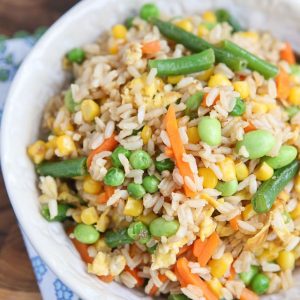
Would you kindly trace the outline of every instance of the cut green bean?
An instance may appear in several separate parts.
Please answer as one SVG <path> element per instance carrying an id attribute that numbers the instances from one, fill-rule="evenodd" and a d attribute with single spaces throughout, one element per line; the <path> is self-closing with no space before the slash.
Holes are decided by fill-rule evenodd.
<path id="1" fill-rule="evenodd" d="M 230 115 L 235 116 L 240 116 L 244 114 L 242 113 L 244 113 L 246 109 L 246 105 L 244 101 L 239 97 L 237 99 L 236 97 L 236 102 L 234 107 L 232 111 L 231 110 Z"/>
<path id="2" fill-rule="evenodd" d="M 70 206 L 66 204 L 58 204 L 57 207 L 57 215 L 53 218 L 51 218 L 50 213 L 48 206 L 48 205 L 43 206 L 41 210 L 41 213 L 42 215 L 47 221 L 52 222 L 61 222 L 65 221 L 68 217 L 66 215 L 67 210 L 71 207 Z"/>
<path id="3" fill-rule="evenodd" d="M 64 99 L 64 103 L 66 107 L 70 112 L 74 113 L 76 110 L 76 106 L 78 106 L 78 103 L 74 102 L 74 101 L 71 90 L 68 90 L 65 94 Z"/>
<path id="4" fill-rule="evenodd" d="M 199 37 L 182 29 L 175 25 L 169 22 L 163 21 L 157 18 L 151 18 L 150 22 L 156 26 L 157 26 L 161 33 L 166 37 L 178 43 L 184 45 L 188 49 L 192 51 L 197 53 L 210 48 L 214 50 L 215 57 L 217 62 L 221 62 L 225 64 L 230 68 L 235 71 L 241 71 L 247 66 L 247 62 L 243 59 L 232 54 L 225 50 L 216 47 Z"/>
<path id="5" fill-rule="evenodd" d="M 134 242 L 134 241 L 128 234 L 128 228 L 124 228 L 117 231 L 107 231 L 105 234 L 105 241 L 107 245 L 111 248 L 115 248 L 126 244 L 130 244 Z"/>
<path id="6" fill-rule="evenodd" d="M 44 162 L 36 166 L 36 170 L 39 175 L 44 176 L 50 176 L 60 178 L 70 178 L 79 176 L 83 176 L 87 174 L 86 161 L 86 157 L 80 157 L 82 158 L 78 158 L 60 161 L 52 162 Z"/>
<path id="7" fill-rule="evenodd" d="M 149 68 L 157 68 L 157 76 L 167 76 L 182 75 L 194 73 L 209 69 L 214 65 L 215 59 L 214 53 L 212 49 L 208 49 L 200 53 L 182 57 L 178 58 L 166 59 L 153 60 L 149 60 L 148 64 Z"/>
<path id="8" fill-rule="evenodd" d="M 248 64 L 248 68 L 261 74 L 266 78 L 271 78 L 275 77 L 278 73 L 279 72 L 278 68 L 274 65 L 260 58 L 244 49 L 240 47 L 236 44 L 228 40 L 226 40 L 222 42 L 222 49 L 223 49 L 238 57 L 240 57 L 246 60 Z"/>
<path id="9" fill-rule="evenodd" d="M 268 212 L 271 208 L 277 196 L 284 188 L 295 176 L 299 170 L 299 161 L 296 160 L 288 165 L 275 171 L 273 176 L 268 180 L 262 183 L 259 187 L 257 191 L 254 195 L 252 199 L 252 203 L 254 210 L 258 213 L 263 213 Z"/>
<path id="10" fill-rule="evenodd" d="M 232 29 L 233 27 L 233 32 L 242 31 L 243 29 L 239 22 L 236 19 L 236 18 L 231 15 L 227 10 L 223 9 L 219 9 L 215 11 L 215 13 L 217 17 L 218 22 L 226 22 L 231 25 Z"/>
<path id="11" fill-rule="evenodd" d="M 185 114 L 189 116 L 191 116 L 197 111 L 199 107 L 202 102 L 204 96 L 204 92 L 198 91 L 200 92 L 197 92 L 188 98 L 186 102 L 186 107 Z"/>

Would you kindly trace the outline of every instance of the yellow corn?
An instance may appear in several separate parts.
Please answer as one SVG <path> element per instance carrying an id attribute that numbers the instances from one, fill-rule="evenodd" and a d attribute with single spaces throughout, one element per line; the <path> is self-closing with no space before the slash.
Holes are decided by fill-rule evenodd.
<path id="1" fill-rule="evenodd" d="M 207 194 L 204 193 L 200 195 L 201 198 L 205 200 L 212 206 L 215 208 L 217 208 L 220 203 L 224 203 L 224 199 L 222 198 L 221 198 L 217 200 L 216 199 L 212 197 Z"/>
<path id="2" fill-rule="evenodd" d="M 208 28 L 203 24 L 200 24 L 198 27 L 198 33 L 197 33 L 199 37 L 203 37 L 207 35 L 209 32 Z"/>
<path id="3" fill-rule="evenodd" d="M 106 238 L 101 238 L 93 245 L 95 246 L 97 251 L 100 252 L 100 251 L 103 252 L 110 252 L 111 250 L 111 248 L 106 244 L 105 239 Z"/>
<path id="4" fill-rule="evenodd" d="M 214 277 L 219 278 L 223 277 L 224 275 L 230 267 L 233 261 L 233 257 L 231 253 L 227 252 L 228 253 L 224 253 L 222 257 L 219 259 L 212 259 L 209 263 L 209 265 L 211 269 L 211 273 Z"/>
<path id="5" fill-rule="evenodd" d="M 255 214 L 256 216 L 256 213 L 253 208 L 252 204 L 251 203 L 247 205 L 246 204 L 244 211 L 242 211 L 242 214 L 243 220 L 247 220 L 254 216 Z"/>
<path id="6" fill-rule="evenodd" d="M 300 216 L 300 203 L 298 203 L 294 210 L 291 212 L 290 213 L 291 218 L 294 220 L 299 218 Z"/>
<path id="7" fill-rule="evenodd" d="M 262 162 L 258 167 L 254 173 L 257 179 L 261 181 L 265 181 L 269 179 L 273 176 L 274 172 L 273 168 L 269 166 L 266 162 Z"/>
<path id="8" fill-rule="evenodd" d="M 79 200 L 79 198 L 78 197 L 74 195 L 69 192 L 65 191 L 61 191 L 63 192 L 60 192 L 57 199 L 61 201 L 63 201 L 69 203 L 75 203 L 77 204 Z"/>
<path id="9" fill-rule="evenodd" d="M 203 13 L 202 18 L 205 21 L 209 23 L 216 23 L 217 21 L 217 19 L 215 13 L 212 11 L 207 11 Z"/>
<path id="10" fill-rule="evenodd" d="M 157 218 L 157 215 L 152 212 L 148 213 L 150 214 L 145 215 L 141 215 L 137 217 L 137 220 L 142 222 L 143 223 L 147 225 L 151 225 L 150 224 L 153 220 Z"/>
<path id="11" fill-rule="evenodd" d="M 229 181 L 236 179 L 236 171 L 234 162 L 231 158 L 227 157 L 222 161 L 218 163 L 218 165 L 220 168 L 223 175 L 222 180 L 226 182 Z"/>
<path id="12" fill-rule="evenodd" d="M 141 138 L 142 138 L 144 144 L 147 144 L 150 139 L 152 135 L 152 130 L 150 126 L 146 125 L 145 125 L 142 130 L 141 134 Z"/>
<path id="13" fill-rule="evenodd" d="M 54 126 L 53 129 L 53 133 L 56 135 L 63 135 L 65 132 L 70 131 L 74 131 L 74 127 L 73 126 L 69 121 L 64 128 L 61 128 L 61 126 Z"/>
<path id="14" fill-rule="evenodd" d="M 96 225 L 96 229 L 101 232 L 105 232 L 106 231 L 108 227 L 110 222 L 110 218 L 108 217 L 106 213 L 102 213 L 98 220 Z"/>
<path id="15" fill-rule="evenodd" d="M 54 136 L 53 135 L 51 139 L 48 139 L 48 142 L 46 144 L 47 149 L 52 149 L 54 150 L 57 146 L 57 137 Z"/>
<path id="16" fill-rule="evenodd" d="M 182 75 L 178 75 L 176 76 L 168 76 L 167 78 L 167 82 L 171 84 L 176 84 L 185 77 Z"/>
<path id="17" fill-rule="evenodd" d="M 189 142 L 189 143 L 194 144 L 199 143 L 200 139 L 198 132 L 198 131 L 197 127 L 189 127 L 187 130 L 187 134 Z"/>
<path id="18" fill-rule="evenodd" d="M 203 177 L 203 187 L 206 188 L 215 188 L 218 182 L 218 179 L 213 171 L 209 168 L 206 168 L 202 167 L 198 169 L 198 175 L 202 177 Z"/>
<path id="19" fill-rule="evenodd" d="M 222 287 L 223 287 L 219 280 L 220 279 L 218 279 L 214 277 L 212 279 L 207 281 L 207 283 L 209 287 L 213 292 L 216 295 L 220 298 L 221 298 L 223 294 L 222 291 Z"/>
<path id="20" fill-rule="evenodd" d="M 227 237 L 233 234 L 234 232 L 234 231 L 231 227 L 225 226 L 219 223 L 216 229 L 216 231 L 220 237 Z"/>
<path id="21" fill-rule="evenodd" d="M 83 189 L 86 193 L 95 195 L 99 194 L 102 190 L 102 183 L 98 181 L 93 180 L 90 176 L 88 176 L 84 178 L 83 183 Z"/>
<path id="22" fill-rule="evenodd" d="M 209 69 L 201 72 L 196 76 L 198 80 L 202 81 L 206 81 L 210 78 L 213 73 L 214 69 L 212 68 Z"/>
<path id="23" fill-rule="evenodd" d="M 109 49 L 109 53 L 113 55 L 117 54 L 119 50 L 118 44 L 114 43 Z"/>
<path id="24" fill-rule="evenodd" d="M 66 135 L 62 135 L 58 137 L 57 138 L 57 148 L 59 152 L 62 156 L 67 156 L 69 155 L 76 150 L 76 148 L 75 144 L 73 140 L 70 136 Z"/>
<path id="25" fill-rule="evenodd" d="M 256 40 L 258 40 L 259 37 L 257 33 L 252 31 L 248 31 L 244 32 L 241 32 L 237 34 L 242 37 L 251 39 Z"/>
<path id="26" fill-rule="evenodd" d="M 298 193 L 300 193 L 300 175 L 297 175 L 296 179 L 295 180 L 295 191 Z"/>
<path id="27" fill-rule="evenodd" d="M 230 86 L 232 85 L 228 78 L 222 74 L 218 73 L 219 74 L 212 75 L 209 80 L 208 82 L 208 86 L 210 87 L 225 86 Z"/>
<path id="28" fill-rule="evenodd" d="M 127 34 L 127 29 L 124 25 L 120 24 L 116 24 L 118 25 L 113 26 L 112 30 L 112 34 L 114 38 L 119 39 L 125 39 Z"/>
<path id="29" fill-rule="evenodd" d="M 248 177 L 249 173 L 248 167 L 247 167 L 245 163 L 242 162 L 238 162 L 240 163 L 235 164 L 235 168 L 237 180 L 240 181 L 241 181 Z"/>
<path id="30" fill-rule="evenodd" d="M 131 197 L 128 197 L 128 199 L 124 208 L 123 214 L 127 216 L 137 217 L 141 215 L 143 211 L 143 203 L 141 200 L 137 200 Z"/>
<path id="31" fill-rule="evenodd" d="M 300 86 L 295 86 L 291 88 L 290 91 L 288 98 L 288 100 L 291 104 L 296 105 L 300 105 Z"/>
<path id="32" fill-rule="evenodd" d="M 98 214 L 95 208 L 96 207 L 90 207 L 82 210 L 81 215 L 81 219 L 84 224 L 91 225 L 96 223 L 98 219 Z"/>
<path id="33" fill-rule="evenodd" d="M 81 104 L 81 110 L 83 118 L 85 122 L 92 122 L 95 118 L 96 117 L 100 115 L 100 108 L 98 104 L 94 101 L 90 99 L 85 99 L 87 100 L 83 100 Z"/>
<path id="34" fill-rule="evenodd" d="M 81 210 L 76 210 L 72 213 L 72 217 L 76 223 L 82 223 L 81 214 Z"/>
<path id="35" fill-rule="evenodd" d="M 286 191 L 282 191 L 278 194 L 277 198 L 281 199 L 283 202 L 287 202 L 288 201 L 290 197 L 289 193 L 285 192 Z"/>
<path id="36" fill-rule="evenodd" d="M 257 102 L 253 102 L 252 105 L 252 112 L 256 114 L 262 114 L 267 113 L 268 109 L 268 106 L 266 104 Z"/>
<path id="37" fill-rule="evenodd" d="M 189 20 L 185 19 L 184 19 L 182 20 L 181 20 L 175 23 L 176 25 L 177 26 L 184 30 L 188 32 L 191 32 L 193 30 L 193 26 L 192 24 Z"/>
<path id="38" fill-rule="evenodd" d="M 293 270 L 295 266 L 295 256 L 293 252 L 284 250 L 280 252 L 278 258 L 277 257 L 277 262 L 283 271 L 289 270 Z"/>
<path id="39" fill-rule="evenodd" d="M 241 98 L 244 99 L 250 96 L 250 91 L 249 84 L 245 81 L 237 81 L 233 83 L 234 90 L 238 92 L 239 93 Z"/>
<path id="40" fill-rule="evenodd" d="M 45 142 L 41 140 L 39 140 L 37 141 L 28 147 L 27 152 L 32 161 L 36 164 L 38 164 L 42 162 L 44 160 L 47 147 Z"/>

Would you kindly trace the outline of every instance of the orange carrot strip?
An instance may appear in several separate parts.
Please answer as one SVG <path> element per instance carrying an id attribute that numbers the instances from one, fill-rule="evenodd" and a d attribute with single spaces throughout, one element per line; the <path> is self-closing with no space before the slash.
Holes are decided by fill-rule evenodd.
<path id="1" fill-rule="evenodd" d="M 159 40 L 155 40 L 155 41 L 148 42 L 143 44 L 142 46 L 142 50 L 143 54 L 154 54 L 160 51 L 160 42 Z"/>
<path id="2" fill-rule="evenodd" d="M 150 296 L 154 296 L 157 292 L 158 291 L 158 287 L 154 285 L 150 291 L 149 294 Z M 159 274 L 158 277 L 160 281 L 164 283 L 165 282 L 169 279 L 163 274 Z"/>
<path id="3" fill-rule="evenodd" d="M 192 181 L 194 177 L 191 169 L 189 163 L 183 161 L 183 155 L 185 154 L 185 150 L 182 142 L 180 136 L 176 119 L 175 109 L 173 105 L 171 104 L 168 109 L 165 119 L 166 129 L 171 143 L 172 149 L 174 153 L 176 164 L 182 177 L 185 178 L 186 176 L 191 178 Z M 186 196 L 191 197 L 193 197 L 197 194 L 189 188 L 185 183 L 184 185 L 184 189 Z"/>
<path id="4" fill-rule="evenodd" d="M 174 153 L 172 149 L 168 147 L 166 147 L 165 150 L 165 155 L 169 157 L 170 158 L 174 158 Z"/>
<path id="5" fill-rule="evenodd" d="M 278 75 L 275 80 L 276 81 L 277 89 L 277 97 L 280 99 L 287 99 L 289 95 L 291 83 L 290 82 L 290 78 L 288 73 L 281 69 Z"/>
<path id="6" fill-rule="evenodd" d="M 104 140 L 104 142 L 98 147 L 92 151 L 91 152 L 88 156 L 87 160 L 87 164 L 88 168 L 90 167 L 93 157 L 97 154 L 103 151 L 113 151 L 116 147 L 118 144 L 118 140 L 117 142 L 115 138 L 116 134 L 117 133 L 113 133 L 111 137 Z"/>
<path id="7" fill-rule="evenodd" d="M 178 254 L 177 252 L 177 256 L 179 256 L 185 253 L 192 248 L 192 245 L 187 246 L 186 244 L 185 246 L 184 246 L 180 248 Z"/>
<path id="8" fill-rule="evenodd" d="M 241 216 L 240 214 L 231 219 L 229 221 L 231 228 L 236 231 L 239 230 L 238 224 L 238 220 L 241 220 Z"/>
<path id="9" fill-rule="evenodd" d="M 194 242 L 193 247 L 193 252 L 194 256 L 198 258 L 201 255 L 206 243 L 205 241 L 201 241 L 201 239 L 198 239 Z"/>
<path id="10" fill-rule="evenodd" d="M 182 287 L 184 287 L 188 285 L 189 284 L 194 285 L 200 287 L 206 300 L 218 300 L 218 299 L 215 295 L 209 288 L 207 284 L 197 275 L 192 273 L 188 265 L 188 260 L 184 257 L 182 257 L 177 260 L 176 267 L 177 273 L 179 276 L 179 283 L 180 281 Z"/>
<path id="11" fill-rule="evenodd" d="M 240 297 L 240 300 L 259 300 L 259 296 L 252 291 L 246 288 L 244 288 Z"/>
<path id="12" fill-rule="evenodd" d="M 230 273 L 228 277 L 226 278 L 229 280 L 234 280 L 236 275 L 236 272 L 232 264 L 230 268 Z"/>
<path id="13" fill-rule="evenodd" d="M 144 285 L 144 279 L 139 276 L 138 274 L 138 270 L 136 268 L 132 269 L 130 269 L 127 265 L 125 268 L 125 271 L 129 273 L 136 279 L 137 283 L 136 282 L 136 287 L 140 287 Z"/>
<path id="14" fill-rule="evenodd" d="M 198 256 L 198 261 L 201 267 L 205 267 L 212 256 L 216 250 L 220 242 L 220 239 L 217 233 L 215 232 L 211 234 L 207 240 L 200 256 Z"/>
<path id="15" fill-rule="evenodd" d="M 251 131 L 256 130 L 256 128 L 253 124 L 249 122 L 249 125 L 248 126 L 244 128 L 244 132 L 246 133 Z"/>
<path id="16" fill-rule="evenodd" d="M 112 282 L 114 280 L 114 276 L 110 275 L 106 275 L 108 276 L 96 276 L 102 281 L 108 283 Z"/>
<path id="17" fill-rule="evenodd" d="M 104 192 L 100 194 L 97 200 L 97 203 L 101 204 L 105 204 L 112 195 L 114 194 L 115 188 L 110 186 L 104 185 Z"/>
<path id="18" fill-rule="evenodd" d="M 290 64 L 295 64 L 296 62 L 296 58 L 290 43 L 286 43 L 285 46 L 285 48 L 280 51 L 280 57 L 281 59 L 286 61 Z"/>
<path id="19" fill-rule="evenodd" d="M 209 94 L 205 94 L 202 101 L 201 106 L 203 107 L 207 107 L 206 99 L 208 95 Z M 219 94 L 215 99 L 212 105 L 210 106 L 213 106 L 217 103 L 220 98 Z"/>

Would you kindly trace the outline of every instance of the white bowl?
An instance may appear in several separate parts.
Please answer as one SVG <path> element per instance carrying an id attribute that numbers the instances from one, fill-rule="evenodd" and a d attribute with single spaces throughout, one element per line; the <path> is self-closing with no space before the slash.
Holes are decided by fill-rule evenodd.
<path id="1" fill-rule="evenodd" d="M 109 300 L 147 298 L 141 293 L 127 289 L 115 283 L 109 284 L 103 283 L 95 277 L 88 275 L 84 264 L 64 232 L 61 224 L 51 224 L 46 222 L 39 213 L 38 193 L 36 186 L 36 177 L 33 166 L 26 154 L 26 146 L 33 142 L 38 136 L 40 122 L 43 109 L 50 96 L 58 92 L 62 85 L 65 75 L 61 68 L 61 58 L 68 49 L 94 40 L 103 30 L 107 29 L 113 24 L 123 21 L 132 11 L 136 11 L 144 3 L 150 1 L 126 0 L 85 0 L 75 6 L 51 27 L 35 47 L 22 65 L 12 85 L 3 116 L 1 150 L 2 168 L 8 193 L 18 219 L 21 225 L 35 248 L 47 264 L 58 276 L 65 283 L 82 298 L 91 300 L 96 299 Z M 227 0 L 212 1 L 204 0 L 185 0 L 159 1 L 157 3 L 161 10 L 171 15 L 179 15 L 186 11 L 194 13 L 213 7 L 224 7 L 229 9 L 242 20 L 244 24 L 254 28 L 266 29 L 270 30 L 279 37 L 292 41 L 296 49 L 300 50 L 300 24 L 297 19 L 300 14 L 300 2 L 295 0 L 284 1 L 274 0 L 263 1 Z M 295 287 L 280 297 L 282 300 L 285 296 L 289 299 L 299 299 L 299 287 Z M 273 296 L 268 299 L 280 298 Z"/>

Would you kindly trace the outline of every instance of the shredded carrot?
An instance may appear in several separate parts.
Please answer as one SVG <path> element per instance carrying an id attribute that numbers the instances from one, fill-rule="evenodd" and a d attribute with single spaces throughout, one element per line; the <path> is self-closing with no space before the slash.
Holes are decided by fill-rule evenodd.
<path id="1" fill-rule="evenodd" d="M 215 232 L 211 234 L 207 240 L 200 256 L 198 256 L 198 261 L 201 267 L 205 267 L 212 256 L 216 250 L 220 242 L 220 239 L 217 233 Z"/>
<path id="2" fill-rule="evenodd" d="M 259 296 L 252 291 L 246 288 L 244 288 L 241 295 L 240 296 L 240 300 L 259 300 Z"/>
<path id="3" fill-rule="evenodd" d="M 111 186 L 104 185 L 104 192 L 102 192 L 99 196 L 97 200 L 97 203 L 101 204 L 105 204 L 112 195 L 114 194 L 115 188 Z"/>
<path id="4" fill-rule="evenodd" d="M 177 260 L 176 266 L 176 270 L 175 274 L 178 274 L 178 279 L 182 287 L 184 287 L 188 285 L 189 284 L 194 285 L 200 287 L 206 300 L 216 300 L 218 299 L 215 295 L 209 288 L 207 284 L 197 275 L 192 273 L 188 265 L 188 260 L 184 257 L 182 257 Z"/>
<path id="5" fill-rule="evenodd" d="M 165 119 L 166 129 L 170 140 L 176 163 L 180 173 L 183 178 L 188 177 L 192 180 L 194 179 L 193 173 L 188 162 L 183 161 L 183 155 L 185 154 L 185 150 L 182 142 L 180 136 L 176 119 L 175 109 L 173 105 L 171 104 L 168 109 Z M 186 196 L 193 197 L 197 194 L 189 188 L 186 184 L 183 185 Z"/>
<path id="6" fill-rule="evenodd" d="M 199 257 L 202 253 L 203 250 L 205 246 L 205 242 L 203 240 L 202 242 L 200 238 L 196 240 L 193 245 L 193 253 L 195 257 Z"/>
<path id="7" fill-rule="evenodd" d="M 277 89 L 277 97 L 280 99 L 287 99 L 289 95 L 291 84 L 289 74 L 282 69 L 281 69 L 278 75 L 275 80 L 276 81 Z"/>
<path id="8" fill-rule="evenodd" d="M 110 275 L 106 275 L 108 276 L 98 276 L 99 279 L 104 282 L 109 283 L 113 281 L 114 280 L 114 276 Z"/>
<path id="9" fill-rule="evenodd" d="M 185 253 L 193 247 L 192 245 L 187 246 L 186 244 L 185 246 L 184 246 L 180 248 L 178 254 L 177 252 L 177 257 Z"/>
<path id="10" fill-rule="evenodd" d="M 236 231 L 239 230 L 238 224 L 238 220 L 241 220 L 241 214 L 238 215 L 231 219 L 230 220 L 229 222 L 232 229 Z"/>
<path id="11" fill-rule="evenodd" d="M 209 94 L 205 94 L 202 101 L 201 106 L 203 107 L 207 107 L 206 99 L 208 95 Z M 220 98 L 219 94 L 215 99 L 211 106 L 213 106 L 217 103 Z"/>
<path id="12" fill-rule="evenodd" d="M 136 268 L 130 269 L 127 265 L 125 268 L 125 271 L 129 273 L 136 279 L 137 283 L 136 282 L 136 287 L 140 287 L 144 285 L 144 279 L 139 276 L 138 274 L 138 270 Z"/>
<path id="13" fill-rule="evenodd" d="M 249 125 L 248 126 L 244 128 L 244 131 L 245 133 L 256 130 L 256 128 L 253 124 L 249 122 Z"/>
<path id="14" fill-rule="evenodd" d="M 295 64 L 296 62 L 296 58 L 290 43 L 286 43 L 285 46 L 285 48 L 280 51 L 280 57 L 281 59 L 286 61 L 290 64 Z"/>
<path id="15" fill-rule="evenodd" d="M 169 157 L 170 158 L 174 158 L 174 153 L 172 149 L 173 148 L 166 147 L 165 150 L 165 155 Z"/>
<path id="16" fill-rule="evenodd" d="M 98 147 L 92 151 L 91 152 L 88 156 L 87 161 L 87 166 L 90 167 L 92 161 L 94 156 L 99 153 L 103 151 L 113 151 L 116 147 L 118 144 L 118 143 L 115 138 L 116 134 L 114 132 L 111 137 L 104 140 L 104 142 Z"/>
<path id="17" fill-rule="evenodd" d="M 150 291 L 149 294 L 150 296 L 154 296 L 157 292 L 158 291 L 158 287 L 154 285 Z M 160 281 L 164 283 L 165 282 L 169 279 L 163 274 L 159 274 L 158 277 Z"/>
<path id="18" fill-rule="evenodd" d="M 226 278 L 229 280 L 234 280 L 236 275 L 236 272 L 233 266 L 234 265 L 231 265 L 230 270 L 229 276 Z"/>
<path id="19" fill-rule="evenodd" d="M 155 41 L 148 42 L 143 44 L 142 46 L 142 50 L 143 54 L 154 54 L 160 51 L 160 41 L 158 40 L 153 40 Z"/>

